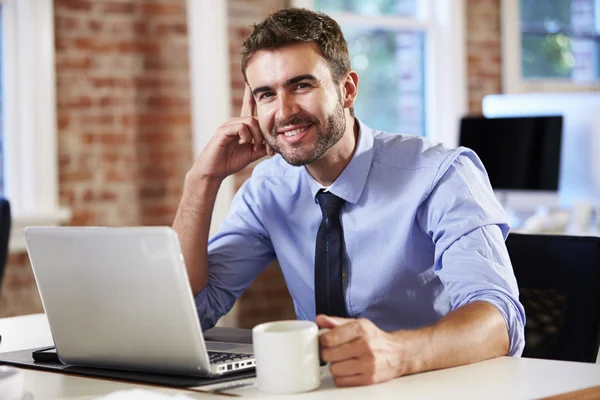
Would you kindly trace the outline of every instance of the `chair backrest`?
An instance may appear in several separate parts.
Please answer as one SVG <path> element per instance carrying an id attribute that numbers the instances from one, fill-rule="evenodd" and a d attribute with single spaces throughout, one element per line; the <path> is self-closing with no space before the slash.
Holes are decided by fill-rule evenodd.
<path id="1" fill-rule="evenodd" d="M 2 282 L 6 261 L 8 254 L 8 244 L 10 235 L 11 227 L 11 216 L 9 202 L 5 199 L 0 199 L 0 289 Z"/>
<path id="2" fill-rule="evenodd" d="M 545 235 L 529 235 L 512 233 L 507 237 L 506 243 L 520 291 L 520 299 L 526 311 L 525 344 L 523 356 L 550 359 L 589 362 L 596 362 L 600 341 L 600 238 Z"/>

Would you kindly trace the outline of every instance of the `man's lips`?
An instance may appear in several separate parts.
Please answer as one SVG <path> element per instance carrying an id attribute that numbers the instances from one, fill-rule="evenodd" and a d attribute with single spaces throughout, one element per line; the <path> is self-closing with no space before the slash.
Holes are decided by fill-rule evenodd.
<path id="1" fill-rule="evenodd" d="M 287 126 L 278 130 L 277 131 L 278 134 L 284 134 L 287 132 L 293 131 L 295 130 L 308 128 L 311 124 L 309 123 L 305 124 L 300 124 Z"/>
<path id="2" fill-rule="evenodd" d="M 313 125 L 311 124 L 304 124 L 300 125 L 296 125 L 284 128 L 278 131 L 280 136 L 285 142 L 290 143 L 297 143 L 301 141 L 308 133 Z"/>

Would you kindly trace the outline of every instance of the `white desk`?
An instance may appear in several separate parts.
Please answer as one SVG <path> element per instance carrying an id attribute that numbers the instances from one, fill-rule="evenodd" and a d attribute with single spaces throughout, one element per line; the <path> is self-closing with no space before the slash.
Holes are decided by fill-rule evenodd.
<path id="1" fill-rule="evenodd" d="M 253 398 L 304 399 L 392 398 L 397 399 L 429 398 L 458 399 L 527 399 L 543 397 L 600 385 L 600 365 L 595 364 L 564 362 L 519 358 L 502 357 L 484 362 L 461 367 L 402 377 L 383 384 L 349 389 L 335 388 L 326 372 L 321 388 L 315 392 L 290 396 L 270 396 L 262 394 L 254 387 L 241 388 L 227 392 Z M 117 391 L 137 388 L 171 394 L 184 394 L 192 398 L 207 399 L 223 399 L 228 398 L 219 395 L 167 389 L 159 389 L 142 385 L 117 382 L 23 369 L 26 390 L 33 395 L 33 399 L 92 399 Z M 53 344 L 45 315 L 38 315 L 0 319 L 0 333 L 2 337 L 0 352 L 16 350 Z M 195 390 L 206 390 L 205 386 Z"/>

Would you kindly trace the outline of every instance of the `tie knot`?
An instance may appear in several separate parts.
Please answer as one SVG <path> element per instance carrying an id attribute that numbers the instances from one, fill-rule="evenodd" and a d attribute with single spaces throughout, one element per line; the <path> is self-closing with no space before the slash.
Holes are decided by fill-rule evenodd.
<path id="1" fill-rule="evenodd" d="M 339 216 L 340 211 L 345 203 L 345 200 L 337 196 L 330 192 L 325 192 L 321 190 L 317 193 L 316 197 L 321 209 L 324 218 L 330 218 Z"/>

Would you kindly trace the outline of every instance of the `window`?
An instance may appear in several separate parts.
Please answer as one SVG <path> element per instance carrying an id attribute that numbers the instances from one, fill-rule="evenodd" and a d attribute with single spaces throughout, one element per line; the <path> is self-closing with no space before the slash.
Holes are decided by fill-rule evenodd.
<path id="1" fill-rule="evenodd" d="M 10 246 L 10 251 L 25 250 L 22 229 L 28 225 L 42 225 L 55 224 L 68 218 L 68 212 L 58 208 L 57 158 L 56 145 L 56 114 L 54 62 L 53 0 L 0 0 L 1 18 L 1 102 L 2 194 L 10 200 L 13 219 Z"/>
<path id="2" fill-rule="evenodd" d="M 356 115 L 371 127 L 387 131 L 427 136 L 455 146 L 459 119 L 466 111 L 466 97 L 464 64 L 463 1 L 453 0 L 296 0 L 293 5 L 323 11 L 339 22 L 348 43 L 352 66 L 360 76 L 359 94 L 355 104 Z"/>
<path id="3" fill-rule="evenodd" d="M 600 0 L 504 0 L 502 4 L 503 51 L 505 82 L 505 92 L 509 93 L 535 91 L 562 91 L 597 90 L 600 86 Z"/>

